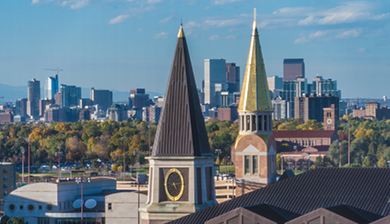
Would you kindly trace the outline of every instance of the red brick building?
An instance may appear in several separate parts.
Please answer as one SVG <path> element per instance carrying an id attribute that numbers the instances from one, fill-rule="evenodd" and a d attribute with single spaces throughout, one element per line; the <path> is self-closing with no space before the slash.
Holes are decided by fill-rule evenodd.
<path id="1" fill-rule="evenodd" d="M 229 120 L 234 121 L 238 119 L 238 114 L 237 107 L 231 107 L 227 108 L 218 108 L 218 120 L 222 121 L 225 120 Z"/>

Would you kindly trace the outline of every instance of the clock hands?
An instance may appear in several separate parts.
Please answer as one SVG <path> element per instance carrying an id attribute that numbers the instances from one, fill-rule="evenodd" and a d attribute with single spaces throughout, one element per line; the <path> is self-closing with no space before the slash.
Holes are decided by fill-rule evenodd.
<path id="1" fill-rule="evenodd" d="M 177 191 L 176 183 L 178 185 L 182 184 L 181 183 L 177 183 L 173 182 L 172 184 Z"/>

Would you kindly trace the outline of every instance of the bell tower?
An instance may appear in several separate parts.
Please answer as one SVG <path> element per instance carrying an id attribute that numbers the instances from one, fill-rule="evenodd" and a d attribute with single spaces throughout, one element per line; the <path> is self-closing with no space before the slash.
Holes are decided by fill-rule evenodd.
<path id="1" fill-rule="evenodd" d="M 165 95 L 164 104 L 161 114 L 155 139 L 152 155 L 148 157 L 150 166 L 149 172 L 148 199 L 146 204 L 140 210 L 143 224 L 159 224 L 179 218 L 216 204 L 214 177 L 214 157 L 211 153 L 204 121 L 200 106 L 196 85 L 184 32 L 181 25 L 179 32 L 173 60 Z"/>
<path id="2" fill-rule="evenodd" d="M 255 8 L 253 27 L 248 57 L 238 110 L 239 114 L 240 131 L 235 143 L 235 159 L 236 177 L 242 181 L 267 184 L 276 181 L 276 145 L 275 140 L 272 134 L 272 104 L 267 81 L 263 56 L 261 50 L 256 20 L 256 10 Z"/>
<path id="3" fill-rule="evenodd" d="M 324 114 L 324 130 L 336 130 L 336 120 L 337 122 L 335 106 L 334 104 L 331 104 L 331 106 L 323 108 Z"/>

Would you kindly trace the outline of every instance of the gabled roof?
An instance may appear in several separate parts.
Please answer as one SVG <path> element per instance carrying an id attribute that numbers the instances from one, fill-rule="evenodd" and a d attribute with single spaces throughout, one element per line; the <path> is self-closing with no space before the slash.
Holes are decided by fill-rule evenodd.
<path id="1" fill-rule="evenodd" d="M 330 138 L 336 132 L 333 130 L 284 130 L 278 131 L 280 130 L 276 131 L 273 131 L 273 136 L 274 134 L 275 139 L 282 138 Z"/>
<path id="2" fill-rule="evenodd" d="M 170 223 L 203 223 L 207 220 L 211 219 L 236 208 L 264 203 L 277 209 L 279 213 L 289 220 L 293 219 L 320 208 L 341 205 L 346 205 L 351 207 L 367 220 L 371 222 L 379 219 L 390 214 L 390 202 L 388 201 L 390 194 L 390 168 L 318 168 L 273 184 L 217 205 L 204 209 L 192 214 L 173 221 Z"/>
<path id="3" fill-rule="evenodd" d="M 333 206 L 325 208 L 326 209 L 337 214 L 342 216 L 357 223 L 358 223 L 362 224 L 369 223 L 369 221 L 358 213 L 356 210 L 351 207 L 347 205 L 336 205 L 338 206 Z"/>
<path id="4" fill-rule="evenodd" d="M 287 221 L 289 221 L 284 217 L 272 206 L 265 204 L 258 204 L 260 205 L 255 205 L 243 207 L 244 208 L 263 217 L 264 217 L 277 223 L 283 223 Z"/>
<path id="5" fill-rule="evenodd" d="M 165 95 L 163 108 L 160 117 L 153 148 L 152 156 L 194 156 L 211 155 L 210 147 L 205 126 L 198 96 L 197 89 L 193 72 L 189 52 L 182 26 L 180 28 L 174 56 Z"/>

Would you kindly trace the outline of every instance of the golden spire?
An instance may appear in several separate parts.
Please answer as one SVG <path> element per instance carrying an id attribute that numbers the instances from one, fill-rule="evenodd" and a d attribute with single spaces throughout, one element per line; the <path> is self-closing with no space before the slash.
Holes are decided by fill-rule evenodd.
<path id="1" fill-rule="evenodd" d="M 181 24 L 178 35 L 178 38 L 184 38 L 185 37 L 182 24 Z"/>
<path id="2" fill-rule="evenodd" d="M 261 50 L 257 28 L 256 19 L 256 9 L 254 9 L 254 16 L 253 29 L 247 63 L 243 83 L 238 111 L 272 111 L 272 104 L 269 92 L 268 84 L 265 69 L 263 57 Z"/>

